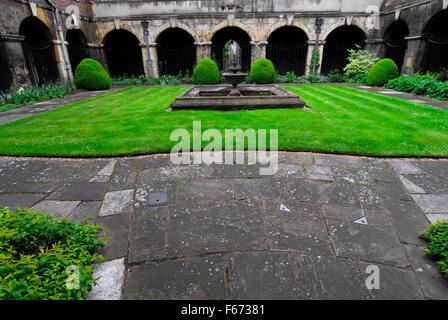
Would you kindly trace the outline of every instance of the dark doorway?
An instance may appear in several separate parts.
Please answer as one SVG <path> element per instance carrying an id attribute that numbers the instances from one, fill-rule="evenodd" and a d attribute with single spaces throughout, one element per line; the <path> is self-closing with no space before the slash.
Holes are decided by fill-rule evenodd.
<path id="1" fill-rule="evenodd" d="M 251 60 L 251 46 L 250 42 L 251 40 L 249 36 L 246 32 L 241 29 L 237 27 L 226 27 L 221 29 L 215 33 L 212 39 L 212 57 L 217 63 L 220 70 L 224 69 L 223 68 L 223 50 L 225 45 L 228 41 L 232 39 L 236 41 L 239 45 L 241 49 L 241 62 L 242 72 L 247 72 L 250 70 Z"/>
<path id="2" fill-rule="evenodd" d="M 87 41 L 82 31 L 78 29 L 72 29 L 67 31 L 66 38 L 67 43 L 68 41 L 68 50 L 70 62 L 72 68 L 73 74 L 75 71 L 77 66 L 83 59 L 88 57 L 87 54 Z"/>
<path id="3" fill-rule="evenodd" d="M 366 38 L 364 32 L 359 28 L 355 26 L 349 26 L 345 25 L 337 28 L 330 33 L 326 39 L 326 43 L 324 47 L 323 58 L 321 73 L 327 75 L 332 71 L 336 69 L 342 71 L 348 63 L 347 59 L 349 55 L 348 50 L 356 48 L 357 45 L 364 49 Z"/>
<path id="4" fill-rule="evenodd" d="M 306 62 L 308 49 L 308 38 L 304 31 L 296 27 L 286 26 L 276 30 L 269 36 L 266 51 L 266 58 L 272 61 L 277 72 L 283 75 L 287 72 L 293 72 L 297 75 L 305 75 Z"/>
<path id="5" fill-rule="evenodd" d="M 141 48 L 137 37 L 128 31 L 124 30 L 114 30 L 107 34 L 104 41 L 104 45 L 110 74 L 113 77 L 119 77 L 123 76 L 130 77 L 136 77 L 144 74 L 144 72 Z"/>
<path id="6" fill-rule="evenodd" d="M 188 72 L 191 73 L 196 62 L 196 50 L 193 37 L 185 30 L 178 28 L 171 28 L 162 32 L 158 37 L 156 41 L 157 43 L 157 49 L 159 68 L 160 75 L 168 74 L 169 75 L 177 75 L 180 73 L 184 74 Z"/>
<path id="7" fill-rule="evenodd" d="M 5 48 L 4 47 L 4 43 L 0 42 L 0 91 L 4 92 L 7 89 L 9 89 L 12 81 L 11 73 L 8 66 L 8 62 Z"/>
<path id="8" fill-rule="evenodd" d="M 33 84 L 37 85 L 41 85 L 48 82 L 54 82 L 59 78 L 59 74 L 56 62 L 52 40 L 49 30 L 45 24 L 37 18 L 33 17 L 28 17 L 22 21 L 19 30 L 19 34 L 25 37 L 22 46 L 28 68 Z"/>
<path id="9" fill-rule="evenodd" d="M 426 47 L 423 62 L 423 68 L 425 71 L 438 72 L 442 68 L 448 68 L 448 10 L 443 10 L 434 16 L 427 25 L 424 31 L 426 38 Z"/>
<path id="10" fill-rule="evenodd" d="M 387 30 L 384 37 L 386 49 L 386 58 L 392 59 L 396 64 L 400 72 L 402 67 L 407 47 L 407 40 L 404 38 L 409 35 L 409 31 L 405 21 L 399 20 L 392 23 Z"/>

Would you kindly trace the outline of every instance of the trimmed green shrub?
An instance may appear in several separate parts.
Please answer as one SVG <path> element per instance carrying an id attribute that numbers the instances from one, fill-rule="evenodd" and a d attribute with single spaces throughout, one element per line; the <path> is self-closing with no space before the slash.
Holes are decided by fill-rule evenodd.
<path id="1" fill-rule="evenodd" d="M 6 208 L 0 208 L 0 300 L 76 300 L 85 299 L 87 294 L 95 283 L 90 265 L 101 262 L 103 258 L 94 251 L 99 248 L 104 246 L 105 239 L 98 239 L 97 236 L 101 229 L 97 226 L 87 226 L 86 221 L 79 224 L 65 219 L 57 219 L 47 214 L 34 211 L 30 209 L 18 209 L 12 212 Z"/>
<path id="2" fill-rule="evenodd" d="M 111 78 L 107 72 L 100 63 L 95 60 L 88 58 L 81 61 L 77 67 L 75 72 L 74 79 L 75 83 L 78 88 L 83 88 L 89 90 L 105 90 L 111 88 Z"/>
<path id="3" fill-rule="evenodd" d="M 432 258 L 436 261 L 445 277 L 448 279 L 448 221 L 439 221 L 435 224 L 430 224 L 429 230 L 422 232 L 423 238 L 428 241 L 428 247 L 425 252 Z"/>
<path id="4" fill-rule="evenodd" d="M 276 72 L 273 64 L 271 60 L 265 59 L 257 59 L 253 64 L 251 68 L 249 78 L 250 76 L 250 82 L 258 84 L 265 84 L 274 83 L 276 76 Z"/>
<path id="5" fill-rule="evenodd" d="M 389 59 L 382 59 L 375 64 L 370 71 L 367 78 L 367 84 L 370 86 L 383 86 L 389 81 L 398 77 L 399 73 L 398 68 L 393 60 Z"/>
<path id="6" fill-rule="evenodd" d="M 361 49 L 358 44 L 355 49 L 349 49 L 348 64 L 344 67 L 343 71 L 347 77 L 352 78 L 363 75 L 369 72 L 370 70 L 379 59 L 376 54 L 369 52 L 371 51 Z"/>
<path id="7" fill-rule="evenodd" d="M 220 76 L 218 66 L 212 59 L 206 58 L 200 61 L 195 68 L 193 74 L 193 80 L 195 84 L 199 85 L 212 84 L 216 84 L 220 82 Z"/>

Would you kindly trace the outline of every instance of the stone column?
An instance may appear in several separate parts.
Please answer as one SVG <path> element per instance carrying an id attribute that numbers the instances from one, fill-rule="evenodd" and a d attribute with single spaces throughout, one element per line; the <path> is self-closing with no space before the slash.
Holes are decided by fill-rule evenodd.
<path id="1" fill-rule="evenodd" d="M 73 78 L 72 74 L 70 74 L 71 72 L 71 67 L 68 61 L 68 65 L 66 69 L 66 67 L 63 54 L 64 46 L 62 45 L 68 46 L 68 42 L 65 41 L 63 42 L 59 40 L 52 40 L 54 52 L 58 70 L 61 77 L 65 82 L 68 81 Z"/>
<path id="2" fill-rule="evenodd" d="M 196 63 L 197 63 L 201 60 L 207 58 L 211 58 L 211 48 L 212 42 L 195 42 L 196 50 Z"/>
<path id="3" fill-rule="evenodd" d="M 150 53 L 150 57 L 152 64 L 152 74 L 154 78 L 158 78 L 160 76 L 159 71 L 159 64 L 158 60 L 157 47 L 156 49 L 157 44 L 155 43 L 149 43 Z"/>
<path id="4" fill-rule="evenodd" d="M 307 60 L 305 73 L 307 76 L 310 75 L 310 67 L 313 61 L 312 62 L 313 55 L 313 51 L 315 48 L 316 44 L 316 40 L 309 40 L 308 43 L 308 47 Z M 323 58 L 323 54 L 324 48 L 326 41 L 322 40 L 320 40 L 318 45 L 319 53 L 319 61 L 318 59 L 319 66 L 317 70 L 317 74 L 320 74 Z"/>
<path id="5" fill-rule="evenodd" d="M 142 53 L 142 57 L 144 69 L 144 74 L 147 79 L 151 78 L 151 74 L 149 70 L 148 58 L 148 54 L 147 50 L 146 45 L 145 43 L 140 43 L 140 45 Z M 151 61 L 152 63 L 152 60 Z M 152 68 L 152 65 L 151 66 Z"/>
<path id="6" fill-rule="evenodd" d="M 12 85 L 19 88 L 24 87 L 31 86 L 32 82 L 30 77 L 30 73 L 27 66 L 22 47 L 22 42 L 25 38 L 23 36 L 6 34 L 1 34 L 0 39 L 3 43 L 6 54 L 9 69 L 11 73 L 12 81 Z"/>
<path id="7" fill-rule="evenodd" d="M 420 35 L 411 35 L 404 38 L 407 40 L 407 48 L 402 68 L 402 74 L 408 74 L 416 72 L 422 67 L 426 47 L 426 43 L 425 39 L 423 35 L 419 34 Z"/>
<path id="8" fill-rule="evenodd" d="M 106 70 L 108 70 L 107 60 L 105 54 L 104 49 L 104 45 L 102 44 L 88 43 L 87 56 L 101 63 Z"/>
<path id="9" fill-rule="evenodd" d="M 261 41 L 252 41 L 250 42 L 251 46 L 251 65 L 253 64 L 255 60 L 260 59 L 266 58 L 266 49 L 268 42 L 263 40 Z"/>
<path id="10" fill-rule="evenodd" d="M 366 40 L 366 44 L 365 49 L 369 51 L 370 52 L 375 53 L 381 58 L 385 56 L 385 50 L 384 41 L 381 39 L 368 39 L 370 40 Z"/>

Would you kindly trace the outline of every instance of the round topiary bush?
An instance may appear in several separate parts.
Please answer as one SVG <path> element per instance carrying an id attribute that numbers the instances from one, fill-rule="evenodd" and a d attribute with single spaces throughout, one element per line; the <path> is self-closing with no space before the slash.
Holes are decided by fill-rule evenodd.
<path id="1" fill-rule="evenodd" d="M 107 72 L 100 63 L 95 60 L 88 58 L 81 61 L 77 67 L 75 72 L 74 79 L 75 83 L 78 88 L 82 88 L 90 90 L 103 90 L 111 88 L 111 78 Z"/>
<path id="2" fill-rule="evenodd" d="M 198 85 L 213 84 L 217 84 L 220 80 L 220 76 L 218 67 L 216 63 L 211 59 L 207 58 L 201 60 L 194 69 L 193 76 L 194 83 Z"/>
<path id="3" fill-rule="evenodd" d="M 275 79 L 276 72 L 273 64 L 271 60 L 265 59 L 257 59 L 253 64 L 250 71 L 250 82 L 258 84 L 264 84 L 273 83 Z"/>
<path id="4" fill-rule="evenodd" d="M 367 84 L 370 86 L 382 86 L 390 80 L 397 78 L 399 74 L 398 68 L 394 61 L 390 59 L 382 59 L 373 66 L 369 72 L 367 79 Z"/>

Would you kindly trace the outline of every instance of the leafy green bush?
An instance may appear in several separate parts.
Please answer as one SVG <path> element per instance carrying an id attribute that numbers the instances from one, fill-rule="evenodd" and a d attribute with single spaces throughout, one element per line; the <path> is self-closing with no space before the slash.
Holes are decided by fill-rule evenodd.
<path id="1" fill-rule="evenodd" d="M 34 86 L 22 89 L 20 91 L 15 88 L 11 88 L 11 90 L 7 90 L 4 92 L 0 91 L 0 112 L 20 107 L 25 105 L 29 105 L 41 101 L 58 98 L 63 98 L 67 96 L 67 95 L 76 91 L 76 87 L 70 82 L 65 83 L 59 80 L 54 83 L 50 83 L 40 86 L 41 87 Z"/>
<path id="2" fill-rule="evenodd" d="M 315 74 L 312 74 L 308 76 L 297 76 L 292 72 L 287 72 L 286 75 L 282 75 L 276 74 L 275 81 L 275 83 L 279 83 L 280 84 L 284 83 L 305 84 L 318 83 L 322 83 L 329 82 L 329 79 L 326 77 L 319 76 Z"/>
<path id="3" fill-rule="evenodd" d="M 423 237 L 428 241 L 428 247 L 426 250 L 427 254 L 428 254 L 436 261 L 445 277 L 448 279 L 448 221 L 438 221 L 437 224 L 430 224 L 429 230 L 422 232 Z"/>
<path id="4" fill-rule="evenodd" d="M 392 59 L 382 59 L 375 64 L 370 71 L 368 75 L 367 82 L 368 86 L 382 86 L 386 84 L 390 80 L 397 78 L 399 74 L 398 68 L 395 63 Z"/>
<path id="5" fill-rule="evenodd" d="M 379 59 L 375 54 L 368 51 L 364 50 L 358 46 L 354 49 L 348 50 L 349 54 L 348 59 L 348 63 L 343 71 L 347 77 L 352 78 L 356 76 L 362 75 L 369 72 L 370 70 Z"/>
<path id="6" fill-rule="evenodd" d="M 212 59 L 206 58 L 200 61 L 195 68 L 193 72 L 193 80 L 195 84 L 200 85 L 211 84 L 215 84 L 219 83 L 220 79 L 220 75 L 218 67 L 216 63 Z"/>
<path id="7" fill-rule="evenodd" d="M 355 76 L 351 78 L 348 78 L 347 81 L 349 83 L 356 83 L 360 84 L 367 85 L 368 72 L 364 74 L 360 74 Z"/>
<path id="8" fill-rule="evenodd" d="M 158 78 L 151 78 L 149 79 L 142 75 L 137 78 L 120 77 L 112 79 L 112 85 L 117 86 L 124 86 L 155 85 L 174 85 L 183 84 L 181 82 L 192 83 L 192 79 L 187 74 L 183 76 L 180 72 L 179 75 L 175 76 L 171 75 L 163 75 Z"/>
<path id="9" fill-rule="evenodd" d="M 67 300 L 84 299 L 95 282 L 92 276 L 92 269 L 90 265 L 96 262 L 100 263 L 103 258 L 94 251 L 103 246 L 105 239 L 98 239 L 97 235 L 101 229 L 97 226 L 89 226 L 83 222 L 79 224 L 62 219 L 57 219 L 44 213 L 40 213 L 29 209 L 19 209 L 11 211 L 3 207 L 0 211 L 0 300 L 33 300 L 62 299 Z M 69 266 L 78 272 L 78 281 L 72 278 L 74 274 L 69 272 Z"/>
<path id="10" fill-rule="evenodd" d="M 329 73 L 327 77 L 330 82 L 341 83 L 347 82 L 348 79 L 347 78 L 340 70 L 336 69 L 334 69 Z"/>
<path id="11" fill-rule="evenodd" d="M 422 95 L 437 99 L 444 100 L 448 100 L 448 83 L 440 81 L 435 80 L 431 75 L 414 75 L 412 76 L 401 76 L 389 81 L 385 86 L 387 88 L 392 89 L 397 91 L 413 93 L 413 94 Z"/>
<path id="12" fill-rule="evenodd" d="M 77 67 L 75 72 L 74 79 L 75 83 L 78 88 L 83 88 L 89 90 L 105 90 L 111 88 L 111 79 L 109 75 L 100 63 L 95 60 L 88 58 L 81 61 Z"/>
<path id="13" fill-rule="evenodd" d="M 293 72 L 288 72 L 284 75 L 280 75 L 276 73 L 275 79 L 274 82 L 277 83 L 306 83 L 306 81 L 303 76 L 298 76 Z"/>
<path id="14" fill-rule="evenodd" d="M 258 84 L 267 84 L 275 82 L 276 72 L 273 63 L 267 59 L 257 59 L 252 65 L 249 76 L 250 78 L 250 82 Z"/>

